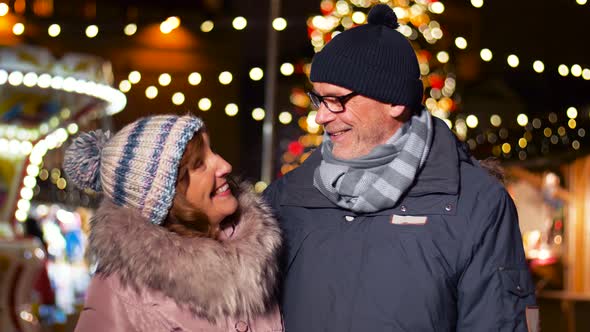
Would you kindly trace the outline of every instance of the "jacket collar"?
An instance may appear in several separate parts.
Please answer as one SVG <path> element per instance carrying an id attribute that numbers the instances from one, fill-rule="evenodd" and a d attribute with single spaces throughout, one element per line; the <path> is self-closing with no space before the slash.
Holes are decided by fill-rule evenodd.
<path id="1" fill-rule="evenodd" d="M 91 222 L 89 254 L 98 260 L 98 273 L 102 275 L 118 275 L 122 283 L 138 290 L 149 289 L 161 292 L 176 302 L 179 306 L 213 322 L 231 317 L 246 317 L 264 313 L 272 303 L 277 287 L 277 263 L 281 242 L 278 225 L 261 199 L 248 191 L 239 196 L 240 218 L 230 237 L 221 242 L 209 238 L 183 237 L 160 226 L 151 224 L 137 212 L 129 208 L 120 207 L 105 199 Z"/>
<path id="2" fill-rule="evenodd" d="M 434 133 L 433 140 L 429 155 L 424 166 L 417 176 L 406 197 L 416 197 L 434 194 L 457 195 L 459 191 L 460 178 L 459 163 L 464 160 L 470 161 L 469 155 L 443 121 L 437 118 L 433 118 L 433 127 Z M 282 190 L 281 204 L 323 208 L 338 207 L 319 192 L 313 185 L 313 173 L 322 161 L 321 148 L 317 148 L 300 167 L 285 175 L 286 188 Z M 403 196 L 400 201 L 404 200 Z"/>

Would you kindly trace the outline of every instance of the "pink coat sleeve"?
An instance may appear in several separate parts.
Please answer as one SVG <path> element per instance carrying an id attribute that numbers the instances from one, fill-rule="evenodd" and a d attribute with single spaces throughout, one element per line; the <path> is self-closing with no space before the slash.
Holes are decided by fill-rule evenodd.
<path id="1" fill-rule="evenodd" d="M 87 292 L 84 308 L 81 313 L 74 332 L 96 332 L 111 331 L 116 332 L 121 331 L 130 332 L 135 330 L 129 319 L 127 312 L 126 304 L 112 287 L 109 279 L 95 276 L 92 280 Z"/>

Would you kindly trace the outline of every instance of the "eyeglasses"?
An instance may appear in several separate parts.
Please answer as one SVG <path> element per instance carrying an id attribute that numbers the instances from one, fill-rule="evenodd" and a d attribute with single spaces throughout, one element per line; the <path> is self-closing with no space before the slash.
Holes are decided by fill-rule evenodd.
<path id="1" fill-rule="evenodd" d="M 333 113 L 339 113 L 345 111 L 345 105 L 350 99 L 359 94 L 356 92 L 352 92 L 348 94 L 340 96 L 323 96 L 319 95 L 312 91 L 308 91 L 307 94 L 309 97 L 313 106 L 317 109 L 321 108 L 321 104 L 324 104 L 329 111 Z"/>

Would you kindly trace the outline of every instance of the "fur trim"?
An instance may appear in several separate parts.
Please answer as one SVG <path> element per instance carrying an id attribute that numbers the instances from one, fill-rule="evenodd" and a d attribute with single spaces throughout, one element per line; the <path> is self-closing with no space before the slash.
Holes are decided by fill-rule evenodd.
<path id="1" fill-rule="evenodd" d="M 276 220 L 272 218 L 270 210 L 250 189 L 239 195 L 240 218 L 232 236 L 227 240 L 219 241 L 208 238 L 183 237 L 164 228 L 150 223 L 138 213 L 128 208 L 118 207 L 107 199 L 103 201 L 91 223 L 89 254 L 98 261 L 98 273 L 105 275 L 118 274 L 123 284 L 132 286 L 138 291 L 145 287 L 161 292 L 195 314 L 212 322 L 231 317 L 241 317 L 254 316 L 265 312 L 272 305 L 276 295 L 278 272 L 278 259 L 281 243 L 281 234 Z"/>

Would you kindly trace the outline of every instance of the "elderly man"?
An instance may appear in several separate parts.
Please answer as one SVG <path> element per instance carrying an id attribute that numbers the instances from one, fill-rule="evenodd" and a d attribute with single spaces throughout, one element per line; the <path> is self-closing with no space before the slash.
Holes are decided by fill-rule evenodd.
<path id="1" fill-rule="evenodd" d="M 285 276 L 282 292 L 282 308 L 287 332 L 333 331 L 471 331 L 527 331 L 526 315 L 534 312 L 534 288 L 526 263 L 514 204 L 502 185 L 469 156 L 444 122 L 434 118 L 421 106 L 423 90 L 416 56 L 409 42 L 395 30 L 398 26 L 394 12 L 387 5 L 377 5 L 370 12 L 367 24 L 345 31 L 334 38 L 313 59 L 310 77 L 314 87 L 309 96 L 317 111 L 316 122 L 324 127 L 324 143 L 297 169 L 271 184 L 264 194 L 282 224 L 287 243 L 284 266 Z"/>

